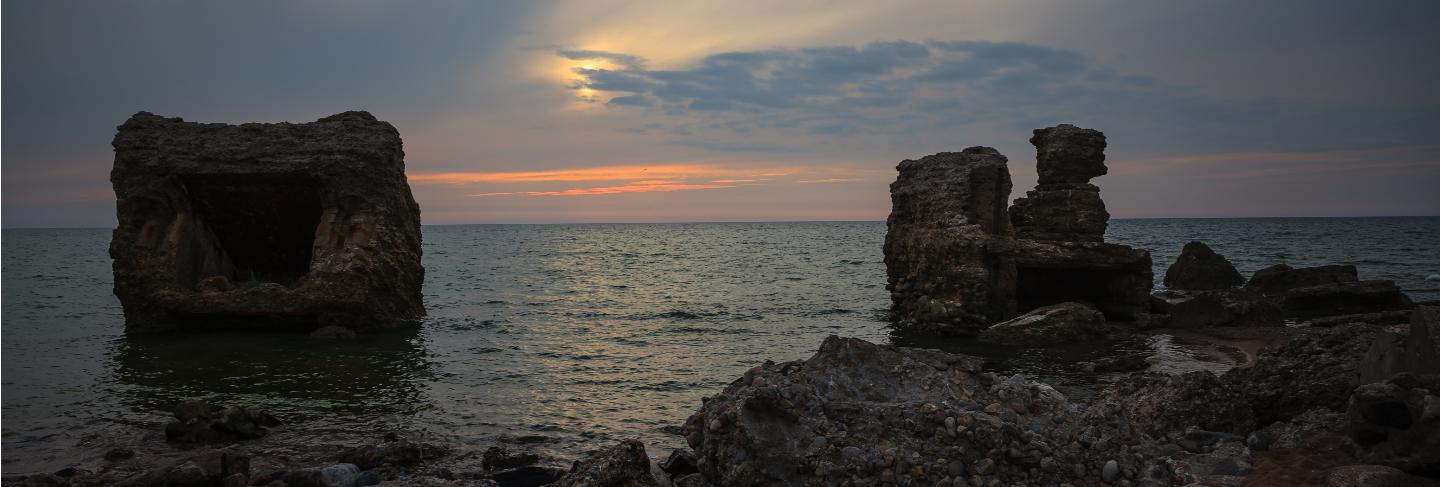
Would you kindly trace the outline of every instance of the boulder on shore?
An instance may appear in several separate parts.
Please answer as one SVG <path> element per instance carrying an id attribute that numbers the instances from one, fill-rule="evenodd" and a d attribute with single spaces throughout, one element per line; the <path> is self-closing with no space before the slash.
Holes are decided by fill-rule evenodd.
<path id="1" fill-rule="evenodd" d="M 1074 302 L 1067 302 L 1038 308 L 1015 318 L 996 324 L 980 332 L 978 338 L 986 341 L 1011 345 L 1049 345 L 1097 339 L 1105 337 L 1107 330 L 1104 315 L 1091 306 Z"/>
<path id="2" fill-rule="evenodd" d="M 115 156 L 111 179 L 117 199 L 118 224 L 110 245 L 116 293 L 123 307 L 128 332 L 150 332 L 192 328 L 276 328 L 306 331 L 330 324 L 360 329 L 390 328 L 415 323 L 423 316 L 420 211 L 406 180 L 401 139 L 397 129 L 365 112 L 352 111 L 326 117 L 311 123 L 255 123 L 239 125 L 195 123 L 140 111 L 120 126 L 113 142 Z"/>
<path id="3" fill-rule="evenodd" d="M 650 470 L 650 463 L 643 443 L 637 440 L 630 439 L 604 449 L 585 459 L 576 462 L 573 469 L 554 483 L 558 487 L 584 487 L 595 486 L 618 487 L 649 487 L 658 485 Z"/>
<path id="4" fill-rule="evenodd" d="M 1285 292 L 1280 299 L 1281 307 L 1287 317 L 1302 320 L 1330 316 L 1360 314 L 1413 309 L 1413 302 L 1391 281 L 1371 280 L 1367 281 L 1331 283 L 1291 289 Z"/>
<path id="5" fill-rule="evenodd" d="M 1257 271 L 1245 285 L 1246 289 L 1251 289 L 1267 295 L 1283 294 L 1293 289 L 1319 285 L 1359 281 L 1356 269 L 1353 265 L 1330 265 L 1302 268 L 1294 268 L 1285 264 L 1277 264 Z"/>
<path id="6" fill-rule="evenodd" d="M 1192 241 L 1185 245 L 1176 262 L 1169 267 L 1162 281 L 1167 288 L 1179 290 L 1208 290 L 1230 288 L 1242 284 L 1245 280 L 1226 258 L 1216 253 L 1202 242 Z"/>
<path id="7" fill-rule="evenodd" d="M 1193 292 L 1167 291 L 1153 295 L 1152 311 L 1167 315 L 1167 326 L 1179 328 L 1221 326 L 1262 327 L 1271 326 L 1283 326 L 1283 314 L 1278 304 L 1262 295 L 1249 290 L 1232 288 Z"/>

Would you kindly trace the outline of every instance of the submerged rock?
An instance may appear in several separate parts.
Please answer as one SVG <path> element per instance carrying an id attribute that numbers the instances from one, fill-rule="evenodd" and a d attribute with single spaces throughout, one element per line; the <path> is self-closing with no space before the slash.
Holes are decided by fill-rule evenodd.
<path id="1" fill-rule="evenodd" d="M 166 425 L 165 429 L 166 441 L 180 443 L 209 443 L 259 438 L 268 432 L 267 428 L 280 425 L 280 421 L 266 411 L 244 407 L 225 407 L 213 405 L 201 400 L 187 400 L 178 404 L 173 414 L 176 420 Z"/>
<path id="2" fill-rule="evenodd" d="M 1015 318 L 993 325 L 980 333 L 979 338 L 991 342 L 1015 345 L 1046 345 L 1091 340 L 1105 337 L 1107 330 L 1104 315 L 1092 307 L 1079 303 L 1067 302 L 1059 304 L 1038 308 Z"/>
<path id="3" fill-rule="evenodd" d="M 139 112 L 121 125 L 114 139 L 115 159 L 111 179 L 117 198 L 118 224 L 111 242 L 116 294 L 123 307 L 129 332 L 172 331 L 184 327 L 275 327 L 308 329 L 334 324 L 357 328 L 387 328 L 415 322 L 424 313 L 420 289 L 423 279 L 419 209 L 406 182 L 400 136 L 394 127 L 364 112 L 346 112 L 304 124 L 201 124 Z"/>
<path id="4" fill-rule="evenodd" d="M 1169 289 L 1186 290 L 1206 290 L 1230 288 L 1242 284 L 1245 280 L 1226 258 L 1216 253 L 1202 242 L 1193 241 L 1186 244 L 1176 261 L 1167 270 L 1163 282 Z"/>

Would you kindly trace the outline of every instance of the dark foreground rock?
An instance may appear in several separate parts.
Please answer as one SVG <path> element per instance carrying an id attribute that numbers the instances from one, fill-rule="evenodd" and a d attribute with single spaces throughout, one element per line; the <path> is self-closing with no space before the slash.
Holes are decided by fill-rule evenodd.
<path id="1" fill-rule="evenodd" d="M 416 321 L 423 313 L 419 209 L 406 182 L 401 141 L 396 128 L 364 112 L 347 112 L 304 124 L 201 124 L 140 112 L 121 125 L 114 140 L 115 158 L 111 179 L 117 198 L 118 224 L 111 242 L 116 294 L 123 306 L 129 332 L 171 331 L 183 327 L 269 327 L 310 329 L 331 324 L 361 329 L 393 327 Z"/>
<path id="2" fill-rule="evenodd" d="M 1186 244 L 1175 262 L 1168 268 L 1163 281 L 1167 288 L 1179 290 L 1208 290 L 1229 288 L 1242 284 L 1245 280 L 1226 258 L 1216 253 L 1202 242 L 1193 241 Z"/>
<path id="3" fill-rule="evenodd" d="M 752 369 L 717 396 L 706 399 L 701 409 L 687 420 L 684 433 L 696 453 L 700 470 L 707 485 L 967 485 L 1048 485 L 1052 484 L 1093 485 L 1123 479 L 1141 485 L 1170 485 L 1169 471 L 1149 456 L 1130 452 L 1128 446 L 1144 442 L 1134 432 L 1099 418 L 1091 425 L 1063 395 L 1048 386 L 1017 377 L 1001 378 L 980 371 L 980 359 L 933 351 L 887 346 L 831 336 L 809 360 L 780 364 L 768 363 Z"/>
<path id="4" fill-rule="evenodd" d="M 561 487 L 584 487 L 595 486 L 618 487 L 646 487 L 658 485 L 650 471 L 650 464 L 644 445 L 637 440 L 625 440 L 619 444 L 605 449 L 583 460 L 578 461 L 568 474 L 558 480 L 554 485 Z"/>
<path id="5" fill-rule="evenodd" d="M 1385 381 L 1363 385 L 1357 388 L 1349 399 L 1346 409 L 1346 430 L 1362 457 L 1372 462 L 1390 465 L 1411 473 L 1440 478 L 1440 376 L 1419 376 L 1403 374 Z"/>
<path id="6" fill-rule="evenodd" d="M 986 341 L 1012 345 L 1044 345 L 1092 340 L 1105 337 L 1107 330 L 1104 315 L 1092 307 L 1080 303 L 1068 302 L 1054 305 L 1038 308 L 1015 318 L 993 325 L 980 333 L 979 338 Z"/>

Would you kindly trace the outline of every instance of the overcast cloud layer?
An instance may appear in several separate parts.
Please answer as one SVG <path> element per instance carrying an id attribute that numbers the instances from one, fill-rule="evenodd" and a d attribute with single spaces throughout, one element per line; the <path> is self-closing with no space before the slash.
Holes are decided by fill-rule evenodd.
<path id="1" fill-rule="evenodd" d="M 1017 195 L 1035 183 L 1029 130 L 1064 122 L 1100 129 L 1110 137 L 1110 175 L 1097 180 L 1115 217 L 1397 215 L 1440 214 L 1440 91 L 1439 3 L 1419 1 L 1374 5 L 1335 1 L 1163 3 L 1153 2 L 863 2 L 805 1 L 741 8 L 730 2 L 629 3 L 601 1 L 509 3 L 255 2 L 199 5 L 187 2 L 6 2 L 3 6 L 3 223 L 5 227 L 111 226 L 115 204 L 108 183 L 114 127 L 140 109 L 200 121 L 308 121 L 348 109 L 365 109 L 397 126 L 405 139 L 408 171 L 426 223 L 880 219 L 888 212 L 888 186 L 898 160 L 975 145 L 992 145 L 1010 157 Z"/>

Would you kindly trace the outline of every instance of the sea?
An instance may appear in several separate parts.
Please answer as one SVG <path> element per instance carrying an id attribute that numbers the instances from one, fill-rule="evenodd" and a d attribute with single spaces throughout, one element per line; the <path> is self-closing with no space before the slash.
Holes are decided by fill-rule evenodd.
<path id="1" fill-rule="evenodd" d="M 1224 359 L 1178 339 L 1151 336 L 1069 349 L 1013 349 L 974 347 L 895 334 L 890 327 L 882 248 L 884 222 L 796 222 L 792 223 L 718 223 L 424 226 L 425 303 L 428 315 L 418 329 L 367 335 L 348 341 L 318 340 L 299 334 L 225 332 L 126 336 L 120 305 L 112 293 L 108 229 L 3 229 L 3 312 L 0 316 L 0 345 L 3 349 L 3 471 L 8 474 L 51 471 L 100 458 L 107 449 L 144 442 L 163 443 L 163 426 L 176 402 L 189 397 L 269 409 L 286 423 L 265 441 L 310 441 L 328 444 L 362 444 L 392 431 L 415 439 L 474 449 L 504 443 L 572 457 L 628 437 L 644 440 L 655 457 L 683 444 L 678 427 L 710 396 L 757 364 L 807 358 L 827 334 L 981 354 L 994 371 L 1032 375 L 1081 401 L 1112 377 L 1077 371 L 1076 363 L 1121 353 L 1147 353 L 1156 367 L 1203 369 Z M 1150 219 L 1111 220 L 1106 240 L 1151 250 L 1158 282 L 1185 242 L 1199 239 L 1230 259 L 1245 276 L 1267 265 L 1354 264 L 1363 279 L 1390 279 L 1417 301 L 1440 299 L 1440 217 L 1378 218 Z"/>

